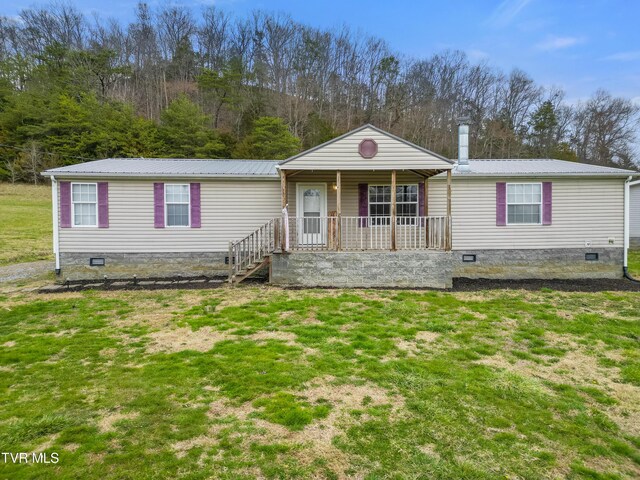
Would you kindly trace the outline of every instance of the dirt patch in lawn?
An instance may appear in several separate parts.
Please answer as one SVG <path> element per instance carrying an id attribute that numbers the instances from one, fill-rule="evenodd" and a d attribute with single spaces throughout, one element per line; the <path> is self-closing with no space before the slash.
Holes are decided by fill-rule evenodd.
<path id="1" fill-rule="evenodd" d="M 140 414 L 137 412 L 131 412 L 125 413 L 118 411 L 108 413 L 102 416 L 98 422 L 98 427 L 101 432 L 104 433 L 115 431 L 115 424 L 123 420 L 131 420 L 137 418 Z"/>

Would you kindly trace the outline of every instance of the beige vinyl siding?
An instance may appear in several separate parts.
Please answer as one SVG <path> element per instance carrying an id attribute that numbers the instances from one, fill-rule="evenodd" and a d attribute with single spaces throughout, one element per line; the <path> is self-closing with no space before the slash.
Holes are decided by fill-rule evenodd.
<path id="1" fill-rule="evenodd" d="M 279 182 L 270 180 L 236 180 L 232 179 L 210 180 L 167 180 L 163 183 L 180 183 L 199 182 L 201 186 L 201 210 L 202 228 L 172 227 L 154 228 L 154 207 L 153 180 L 127 180 L 115 179 L 109 181 L 109 228 L 59 228 L 60 252 L 144 253 L 171 252 L 208 252 L 227 251 L 229 241 L 238 239 L 249 233 L 269 219 L 281 215 Z M 77 182 L 92 182 L 96 180 L 82 179 Z"/>
<path id="2" fill-rule="evenodd" d="M 342 216 L 359 216 L 358 184 L 363 183 L 374 185 L 391 185 L 391 172 L 341 172 L 342 194 Z M 288 182 L 288 200 L 290 216 L 296 216 L 297 188 L 298 184 L 326 183 L 327 187 L 327 213 L 336 211 L 336 199 L 337 193 L 332 187 L 336 182 L 336 171 L 331 172 L 305 172 L 292 176 Z M 409 172 L 397 172 L 397 185 L 424 183 L 423 177 Z"/>
<path id="3" fill-rule="evenodd" d="M 469 249 L 511 249 L 562 248 L 584 248 L 587 240 L 595 248 L 623 246 L 623 213 L 624 179 L 587 178 L 488 178 L 478 179 L 454 177 L 452 187 L 452 241 L 454 250 Z M 553 198 L 552 225 L 520 225 L 496 226 L 496 182 L 519 183 L 536 182 L 551 181 Z M 446 182 L 438 178 L 429 180 L 429 214 L 442 216 L 446 211 Z M 610 246 L 608 238 L 613 238 L 616 242 Z"/>
<path id="4" fill-rule="evenodd" d="M 299 157 L 284 164 L 282 168 L 293 170 L 337 169 L 343 170 L 384 169 L 433 169 L 452 168 L 451 164 L 431 154 L 370 128 L 366 128 L 318 149 L 303 154 Z M 358 152 L 359 143 L 364 139 L 374 139 L 378 145 L 378 153 L 374 158 L 366 159 L 360 156 Z"/>
<path id="5" fill-rule="evenodd" d="M 636 185 L 631 187 L 630 188 L 630 237 L 640 237 L 640 185 Z"/>

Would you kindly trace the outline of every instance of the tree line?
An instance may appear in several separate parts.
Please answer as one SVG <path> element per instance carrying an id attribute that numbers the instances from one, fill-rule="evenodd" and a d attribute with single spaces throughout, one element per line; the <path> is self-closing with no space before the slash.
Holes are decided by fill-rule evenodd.
<path id="1" fill-rule="evenodd" d="M 460 51 L 444 51 L 425 59 L 409 58 L 393 51 L 383 39 L 358 34 L 345 27 L 329 31 L 300 24 L 285 15 L 255 11 L 246 18 L 237 18 L 211 5 L 196 12 L 184 6 L 166 5 L 154 10 L 142 2 L 135 9 L 135 20 L 128 24 L 111 19 L 88 18 L 71 5 L 57 4 L 23 9 L 17 18 L 0 17 L 0 179 L 36 181 L 42 168 L 107 157 L 250 158 L 284 158 L 368 122 L 448 157 L 457 156 L 457 117 L 468 116 L 471 121 L 470 151 L 473 158 L 558 158 L 611 166 L 634 167 L 635 132 L 639 124 L 639 108 L 630 101 L 600 90 L 585 102 L 569 105 L 560 89 L 545 89 L 519 68 L 506 73 L 485 62 L 475 63 Z"/>

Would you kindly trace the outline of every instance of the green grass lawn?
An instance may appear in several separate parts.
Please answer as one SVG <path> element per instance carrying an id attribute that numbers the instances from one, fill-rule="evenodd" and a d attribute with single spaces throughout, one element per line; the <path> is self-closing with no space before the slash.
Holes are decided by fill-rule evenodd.
<path id="1" fill-rule="evenodd" d="M 423 478 L 427 479 L 552 478 L 616 479 L 640 477 L 640 296 L 636 293 L 580 293 L 505 291 L 466 293 L 388 291 L 286 290 L 264 287 L 241 287 L 208 291 L 96 292 L 45 295 L 8 287 L 0 295 L 0 444 L 2 452 L 58 452 L 61 460 L 55 465 L 0 465 L 0 478 L 44 478 L 144 479 L 151 478 Z"/>
<path id="2" fill-rule="evenodd" d="M 52 251 L 51 188 L 47 186 L 38 186 L 18 184 L 14 185 L 4 183 L 0 183 L 0 245 L 0 266 L 14 263 L 48 259 L 53 258 Z"/>
<path id="3" fill-rule="evenodd" d="M 635 278 L 640 279 L 640 249 L 634 249 L 628 251 L 628 268 L 631 275 Z"/>

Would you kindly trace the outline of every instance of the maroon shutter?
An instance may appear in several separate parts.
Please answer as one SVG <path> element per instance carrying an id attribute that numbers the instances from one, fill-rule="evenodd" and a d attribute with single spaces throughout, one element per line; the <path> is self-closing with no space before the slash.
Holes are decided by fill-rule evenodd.
<path id="1" fill-rule="evenodd" d="M 496 185 L 496 226 L 505 226 L 507 222 L 506 221 L 507 212 L 506 197 L 506 183 L 502 182 L 498 182 Z"/>
<path id="2" fill-rule="evenodd" d="M 60 228 L 69 228 L 72 226 L 71 219 L 71 183 L 67 181 L 60 181 L 59 184 L 59 192 L 60 198 L 59 202 L 60 206 Z"/>
<path id="3" fill-rule="evenodd" d="M 542 199 L 543 203 L 542 222 L 543 225 L 552 225 L 552 182 L 542 182 Z"/>
<path id="4" fill-rule="evenodd" d="M 191 221 L 191 228 L 201 228 L 201 208 L 200 183 L 190 183 L 190 199 Z"/>
<path id="5" fill-rule="evenodd" d="M 425 183 L 422 182 L 418 184 L 418 200 L 419 204 L 418 207 L 419 217 L 424 217 L 425 215 L 425 200 L 424 202 L 425 194 Z M 424 220 L 420 220 L 421 227 L 422 226 L 424 226 Z"/>
<path id="6" fill-rule="evenodd" d="M 368 184 L 360 183 L 362 184 L 358 184 L 359 211 L 359 217 L 369 217 L 368 194 Z M 367 218 L 360 218 L 359 222 L 361 227 L 368 227 L 368 222 Z"/>
<path id="7" fill-rule="evenodd" d="M 108 182 L 98 182 L 97 185 L 98 209 L 98 228 L 109 228 L 109 215 L 108 192 Z"/>
<path id="8" fill-rule="evenodd" d="M 165 228 L 164 210 L 164 183 L 154 183 L 154 228 Z"/>

